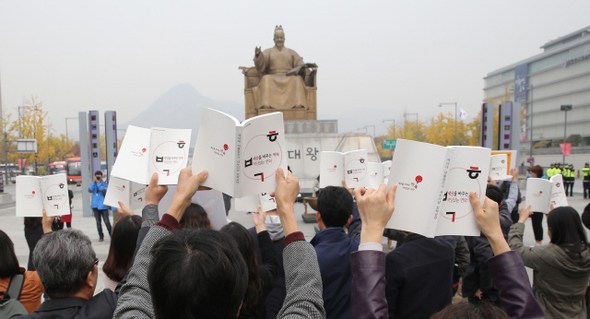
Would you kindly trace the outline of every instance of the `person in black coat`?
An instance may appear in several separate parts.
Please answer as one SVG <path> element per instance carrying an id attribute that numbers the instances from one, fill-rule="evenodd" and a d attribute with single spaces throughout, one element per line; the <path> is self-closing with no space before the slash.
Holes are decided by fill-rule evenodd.
<path id="1" fill-rule="evenodd" d="M 272 242 L 265 225 L 266 213 L 262 211 L 259 206 L 258 213 L 252 213 L 259 246 L 261 251 L 262 263 L 258 262 L 256 256 L 256 250 L 250 234 L 248 230 L 238 223 L 232 222 L 221 228 L 220 231 L 228 234 L 234 238 L 238 244 L 238 248 L 244 259 L 248 268 L 248 288 L 242 303 L 238 318 L 249 319 L 264 318 L 265 312 L 265 299 L 272 289 L 272 284 L 276 275 L 278 266 L 278 261 L 275 253 L 272 247 Z"/>
<path id="2" fill-rule="evenodd" d="M 283 305 L 286 295 L 285 274 L 283 264 L 283 250 L 285 247 L 284 241 L 285 235 L 279 217 L 272 211 L 268 211 L 265 223 L 266 228 L 272 243 L 273 244 L 269 245 L 260 240 L 255 227 L 253 227 L 248 230 L 253 239 L 258 263 L 263 265 L 265 262 L 263 256 L 269 255 L 271 248 L 274 253 L 277 263 L 276 272 L 272 284 L 268 287 L 267 283 L 263 283 L 263 290 L 266 294 L 264 302 L 264 311 L 261 313 L 260 307 L 256 318 L 260 318 L 275 319 Z M 269 287 L 271 291 L 266 292 Z"/>
<path id="3" fill-rule="evenodd" d="M 388 306 L 389 318 L 428 318 L 433 314 L 443 309 L 452 302 L 452 285 L 455 260 L 455 253 L 452 245 L 446 238 L 429 238 L 416 234 L 404 232 L 406 237 L 402 245 L 386 255 L 386 295 Z"/>

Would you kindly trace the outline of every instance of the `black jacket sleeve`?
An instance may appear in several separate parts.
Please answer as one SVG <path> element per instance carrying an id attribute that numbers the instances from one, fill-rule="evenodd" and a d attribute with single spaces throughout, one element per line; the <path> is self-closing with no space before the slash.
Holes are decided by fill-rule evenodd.
<path id="1" fill-rule="evenodd" d="M 264 296 L 268 294 L 272 288 L 273 283 L 278 271 L 279 265 L 278 257 L 274 249 L 273 244 L 268 231 L 263 231 L 259 233 L 258 232 L 257 237 L 261 253 L 262 261 L 261 270 L 260 272 L 263 283 L 263 290 Z"/>

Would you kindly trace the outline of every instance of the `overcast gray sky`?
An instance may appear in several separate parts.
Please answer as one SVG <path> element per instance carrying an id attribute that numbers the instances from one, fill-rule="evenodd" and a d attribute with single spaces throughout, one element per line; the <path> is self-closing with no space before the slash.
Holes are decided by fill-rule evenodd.
<path id="1" fill-rule="evenodd" d="M 243 79 L 239 66 L 251 66 L 255 46 L 271 47 L 274 27 L 281 23 L 286 33 L 286 46 L 297 51 L 306 61 L 318 63 L 318 119 L 341 119 L 340 127 L 355 130 L 354 126 L 377 125 L 377 134 L 386 132 L 381 118 L 401 120 L 402 112 L 418 112 L 423 120 L 441 111 L 439 102 L 456 102 L 472 116 L 477 113 L 483 98 L 483 78 L 487 73 L 541 52 L 539 47 L 550 40 L 590 25 L 590 1 L 548 1 L 544 0 L 504 1 L 158 1 L 152 0 L 130 1 L 18 1 L 0 0 L 0 70 L 3 106 L 7 112 L 16 113 L 16 107 L 33 94 L 42 100 L 56 131 L 64 134 L 64 117 L 77 117 L 77 112 L 92 109 L 118 111 L 119 122 L 126 122 L 151 105 L 158 97 L 179 83 L 190 83 L 202 94 L 215 100 L 231 100 L 244 104 Z M 244 117 L 242 109 L 235 117 Z"/>

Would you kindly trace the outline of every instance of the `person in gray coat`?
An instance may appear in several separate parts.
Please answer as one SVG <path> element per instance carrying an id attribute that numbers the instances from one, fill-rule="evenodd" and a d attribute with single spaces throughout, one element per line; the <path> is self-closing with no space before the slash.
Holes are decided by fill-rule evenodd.
<path id="1" fill-rule="evenodd" d="M 236 317 L 245 294 L 247 285 L 247 272 L 245 264 L 232 238 L 225 234 L 211 230 L 203 229 L 173 233 L 179 226 L 179 222 L 192 197 L 207 176 L 206 170 L 193 176 L 190 167 L 183 170 L 179 177 L 177 191 L 169 210 L 155 226 L 150 229 L 137 253 L 126 284 L 121 289 L 117 306 L 113 318 L 183 318 L 192 317 L 215 318 L 227 318 Z M 299 181 L 289 173 L 288 178 L 280 168 L 276 175 L 278 185 L 276 191 L 277 211 L 286 234 L 285 243 L 286 247 L 283 253 L 286 277 L 287 296 L 280 312 L 278 318 L 325 318 L 322 295 L 322 284 L 316 255 L 312 246 L 305 241 L 303 234 L 299 231 L 295 217 L 293 205 L 299 192 Z"/>
<path id="2" fill-rule="evenodd" d="M 586 307 L 584 301 L 584 296 L 590 277 L 590 251 L 588 241 L 578 212 L 573 207 L 559 207 L 552 210 L 547 217 L 548 229 L 548 234 L 551 240 L 550 245 L 537 245 L 526 248 L 523 244 L 524 223 L 530 214 L 530 207 L 523 206 L 520 211 L 520 220 L 510 228 L 509 241 L 510 248 L 519 252 L 525 265 L 534 270 L 533 291 L 535 297 L 541 306 L 547 318 L 573 318 L 586 319 Z"/>

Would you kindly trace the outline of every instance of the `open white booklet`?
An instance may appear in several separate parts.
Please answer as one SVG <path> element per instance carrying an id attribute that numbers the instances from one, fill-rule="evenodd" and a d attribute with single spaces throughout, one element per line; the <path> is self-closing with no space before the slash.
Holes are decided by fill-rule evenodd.
<path id="1" fill-rule="evenodd" d="M 188 150 L 190 145 L 191 129 L 149 128 L 145 128 L 129 125 L 127 130 L 116 160 L 112 169 L 112 176 L 137 183 L 147 185 L 155 171 L 159 174 L 158 183 L 161 185 L 173 185 L 177 183 L 180 171 L 187 166 L 188 160 Z"/>
<path id="2" fill-rule="evenodd" d="M 351 188 L 355 188 L 359 186 L 365 187 L 369 187 L 369 178 L 367 170 L 367 152 L 364 148 L 343 153 L 331 151 L 322 151 L 320 155 L 320 189 L 329 186 L 342 186 L 342 180 L 345 180 L 348 187 Z"/>
<path id="3" fill-rule="evenodd" d="M 265 212 L 273 210 L 276 210 L 277 207 L 276 202 L 274 197 L 272 197 L 267 193 L 264 193 L 256 195 L 252 195 L 241 198 L 234 198 L 235 208 L 236 211 L 253 212 L 257 212 L 260 205 L 261 210 Z"/>
<path id="4" fill-rule="evenodd" d="M 558 175 L 553 176 L 549 179 L 552 183 L 551 200 L 551 204 L 555 207 L 569 206 L 566 195 L 562 175 L 558 173 Z"/>
<path id="5" fill-rule="evenodd" d="M 497 154 L 491 156 L 490 167 L 490 175 L 492 179 L 500 181 L 503 180 L 511 179 L 512 175 L 509 174 L 509 163 L 507 154 Z"/>
<path id="6" fill-rule="evenodd" d="M 109 185 L 107 191 L 104 201 L 105 205 L 111 206 L 116 208 L 120 208 L 118 201 L 121 201 L 124 205 L 132 210 L 141 209 L 145 204 L 145 195 L 147 186 L 145 184 L 141 184 L 125 180 L 112 176 L 109 181 Z"/>
<path id="7" fill-rule="evenodd" d="M 552 204 L 553 204 L 554 208 L 564 206 L 568 206 L 567 197 L 566 197 L 563 183 L 563 179 L 561 175 L 555 175 L 549 180 L 538 178 L 528 178 L 526 186 L 526 196 L 525 205 L 531 205 L 530 212 L 535 212 L 548 213 Z"/>
<path id="8" fill-rule="evenodd" d="M 195 175 L 205 169 L 209 174 L 203 185 L 218 190 L 235 198 L 239 198 L 256 194 L 273 192 L 276 188 L 276 171 L 280 166 L 287 175 L 287 149 L 284 134 L 283 114 L 279 112 L 267 114 L 248 119 L 240 124 L 238 120 L 232 116 L 212 109 L 204 109 L 201 120 L 193 157 L 192 170 Z"/>
<path id="9" fill-rule="evenodd" d="M 420 234 L 429 237 L 444 235 L 454 235 L 479 236 L 480 232 L 476 224 L 473 209 L 469 200 L 469 193 L 474 192 L 478 194 L 482 205 L 485 197 L 491 150 L 487 148 L 463 146 L 453 146 L 445 147 L 413 141 L 398 139 L 388 183 L 388 190 L 392 185 L 397 185 L 395 201 L 395 210 L 386 228 L 397 229 Z"/>
<path id="10" fill-rule="evenodd" d="M 57 175 L 40 176 L 42 177 L 21 175 L 16 177 L 16 216 L 31 217 L 43 217 L 42 208 L 46 210 L 47 216 L 61 216 L 70 214 L 69 200 L 67 182 L 65 174 L 55 174 Z"/>
<path id="11" fill-rule="evenodd" d="M 382 163 L 370 162 L 367 165 L 369 180 L 369 184 L 368 186 L 374 189 L 378 189 L 379 185 L 383 183 L 388 184 L 388 178 L 390 173 L 392 161 L 389 160 Z"/>

